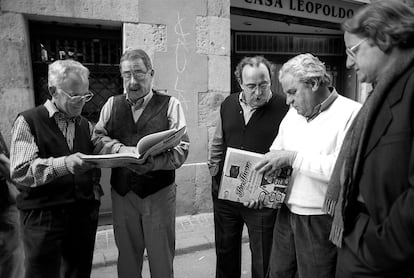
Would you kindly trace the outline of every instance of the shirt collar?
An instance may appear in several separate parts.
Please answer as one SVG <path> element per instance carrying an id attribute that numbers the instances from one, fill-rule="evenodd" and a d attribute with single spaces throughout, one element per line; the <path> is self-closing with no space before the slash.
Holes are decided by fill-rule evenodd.
<path id="1" fill-rule="evenodd" d="M 338 96 L 338 94 L 335 88 L 331 87 L 329 87 L 329 89 L 331 92 L 327 98 L 322 102 L 314 107 L 313 112 L 310 116 L 306 118 L 308 122 L 312 120 L 318 116 L 321 113 L 329 108 L 331 104 L 335 101 Z"/>
<path id="2" fill-rule="evenodd" d="M 49 99 L 44 103 L 44 105 L 48 112 L 49 116 L 49 118 L 51 118 L 55 116 L 58 119 L 62 119 L 66 121 L 68 121 L 79 122 L 80 118 L 80 116 L 69 118 L 63 113 L 59 111 L 55 104 Z"/>
<path id="3" fill-rule="evenodd" d="M 126 93 L 126 99 L 129 105 L 136 110 L 142 107 L 145 107 L 148 103 L 152 97 L 153 96 L 153 92 L 151 89 L 150 92 L 148 94 L 134 102 L 134 103 L 128 99 L 128 95 Z"/>

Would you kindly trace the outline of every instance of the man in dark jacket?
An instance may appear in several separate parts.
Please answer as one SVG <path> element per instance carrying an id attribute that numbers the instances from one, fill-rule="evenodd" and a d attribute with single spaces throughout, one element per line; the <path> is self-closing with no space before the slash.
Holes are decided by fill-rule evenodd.
<path id="1" fill-rule="evenodd" d="M 78 62 L 70 60 L 59 60 L 49 65 L 48 76 L 48 86 L 52 98 L 42 105 L 19 114 L 12 129 L 11 156 L 11 176 L 20 192 L 17 198 L 17 205 L 21 212 L 23 237 L 26 259 L 26 277 L 72 277 L 90 277 L 99 208 L 99 200 L 102 190 L 99 185 L 100 169 L 93 169 L 94 165 L 83 162 L 81 154 L 92 154 L 94 148 L 91 139 L 91 128 L 89 122 L 80 115 L 85 102 L 91 99 L 93 95 L 89 91 L 89 70 Z"/>
<path id="2" fill-rule="evenodd" d="M 340 248 L 338 252 L 337 277 L 414 277 L 414 98 L 414 11 L 400 1 L 376 1 L 364 7 L 343 24 L 347 58 L 347 66 L 356 70 L 359 81 L 372 83 L 374 87 L 345 139 L 334 170 L 327 196 L 326 209 L 334 214 L 331 238 Z"/>
<path id="3" fill-rule="evenodd" d="M 252 254 L 252 278 L 264 278 L 267 272 L 273 236 L 273 227 L 276 215 L 276 210 L 268 208 L 258 210 L 239 203 L 218 199 L 218 191 L 227 147 L 262 153 L 267 153 L 278 132 L 279 125 L 288 109 L 283 98 L 270 90 L 272 73 L 270 62 L 260 56 L 244 58 L 238 65 L 235 72 L 236 77 L 242 89 L 240 93 L 230 94 L 221 105 L 215 133 L 209 151 L 209 167 L 212 178 L 212 191 L 214 210 L 215 234 L 215 240 L 217 260 L 216 269 L 216 278 L 240 277 L 241 271 L 241 240 L 243 227 L 246 223 L 249 233 L 250 247 Z"/>
<path id="4" fill-rule="evenodd" d="M 23 254 L 23 246 L 21 241 L 19 225 L 19 214 L 17 209 L 15 200 L 16 190 L 11 184 L 10 175 L 10 169 L 9 152 L 1 133 L 0 131 L 0 251 L 0 277 L 17 278 L 22 278 L 24 273 L 23 268 L 23 262 L 24 258 Z"/>

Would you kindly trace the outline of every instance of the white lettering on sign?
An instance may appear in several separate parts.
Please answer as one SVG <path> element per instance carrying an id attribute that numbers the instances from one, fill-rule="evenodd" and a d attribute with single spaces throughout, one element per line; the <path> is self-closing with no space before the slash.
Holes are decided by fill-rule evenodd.
<path id="1" fill-rule="evenodd" d="M 237 7 L 263 11 L 274 13 L 310 18 L 329 21 L 341 23 L 344 19 L 354 16 L 354 11 L 360 7 L 362 3 L 360 4 L 335 0 L 235 0 L 231 2 L 231 7 Z"/>

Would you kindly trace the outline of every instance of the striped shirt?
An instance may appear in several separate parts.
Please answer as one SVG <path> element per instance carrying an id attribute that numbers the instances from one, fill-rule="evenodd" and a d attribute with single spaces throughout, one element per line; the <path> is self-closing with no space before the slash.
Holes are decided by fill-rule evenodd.
<path id="1" fill-rule="evenodd" d="M 38 146 L 36 144 L 35 139 L 30 130 L 30 128 L 24 117 L 20 115 L 16 120 L 12 129 L 12 136 L 10 152 L 11 170 L 11 176 L 14 181 L 20 185 L 30 187 L 36 187 L 50 182 L 59 177 L 70 174 L 65 165 L 65 161 L 66 156 L 58 157 L 40 158 Z M 78 120 L 78 118 L 69 119 L 62 113 L 58 110 L 52 101 L 47 100 L 44 105 L 48 112 L 50 118 L 54 118 L 59 129 L 65 138 L 70 150 L 73 150 L 73 144 L 75 132 L 75 124 Z M 103 195 L 98 178 L 94 182 L 94 192 L 97 199 Z M 90 132 L 92 133 L 92 125 L 89 123 Z"/>

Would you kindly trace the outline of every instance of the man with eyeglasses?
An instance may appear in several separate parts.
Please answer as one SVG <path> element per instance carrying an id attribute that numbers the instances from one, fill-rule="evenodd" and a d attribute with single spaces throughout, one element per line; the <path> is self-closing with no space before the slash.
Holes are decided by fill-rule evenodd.
<path id="1" fill-rule="evenodd" d="M 20 192 L 17 198 L 17 205 L 20 210 L 23 239 L 25 250 L 25 258 L 26 277 L 90 277 L 100 201 L 102 190 L 99 183 L 101 170 L 94 168 L 94 164 L 84 163 L 80 157 L 83 154 L 92 154 L 94 147 L 91 140 L 92 128 L 88 120 L 80 115 L 85 102 L 92 98 L 89 88 L 89 70 L 78 62 L 71 60 L 58 60 L 48 66 L 48 85 L 51 99 L 39 106 L 19 114 L 13 125 L 10 158 L 11 177 Z"/>
<path id="2" fill-rule="evenodd" d="M 235 76 L 242 89 L 241 92 L 232 94 L 225 99 L 221 106 L 215 132 L 210 145 L 208 162 L 212 180 L 212 192 L 214 211 L 216 259 L 216 278 L 241 277 L 241 245 L 243 227 L 245 223 L 248 229 L 250 246 L 252 257 L 252 278 L 264 278 L 267 272 L 272 241 L 273 227 L 276 215 L 276 210 L 265 208 L 260 210 L 248 207 L 238 203 L 225 200 L 218 199 L 219 186 L 227 147 L 231 147 L 259 153 L 267 153 L 278 132 L 279 125 L 288 108 L 284 103 L 284 98 L 270 91 L 272 71 L 270 62 L 261 56 L 243 58 L 236 67 Z"/>
<path id="3" fill-rule="evenodd" d="M 144 257 L 144 250 L 147 250 L 151 278 L 173 278 L 173 263 L 175 248 L 175 222 L 176 198 L 175 169 L 179 168 L 186 160 L 189 148 L 189 139 L 186 133 L 179 145 L 168 151 L 148 159 L 144 164 L 120 168 L 112 168 L 111 180 L 112 212 L 113 218 L 115 239 L 119 253 L 117 266 L 119 278 L 141 277 L 142 266 Z M 135 153 L 137 143 L 142 137 L 152 133 L 170 129 L 179 129 L 187 125 L 181 104 L 177 98 L 160 93 L 152 89 L 152 84 L 155 72 L 148 54 L 144 50 L 138 49 L 130 49 L 125 51 L 120 60 L 120 70 L 123 81 L 124 94 L 109 98 L 102 109 L 99 120 L 94 130 L 93 140 L 99 153 Z"/>
<path id="4" fill-rule="evenodd" d="M 339 247 L 336 274 L 337 278 L 364 277 L 414 277 L 414 108 L 414 16 L 413 1 L 378 0 L 359 9 L 352 18 L 346 20 L 342 25 L 344 32 L 344 40 L 348 55 L 346 65 L 355 70 L 359 81 L 373 84 L 373 88 L 345 139 L 332 176 L 326 202 L 332 205 L 325 208 L 333 217 L 331 240 Z"/>
<path id="5" fill-rule="evenodd" d="M 281 167 L 292 166 L 292 176 L 287 189 L 287 194 L 284 203 L 278 212 L 274 230 L 272 251 L 269 270 L 269 278 L 293 278 L 297 277 L 306 278 L 329 278 L 334 277 L 336 264 L 336 248 L 329 240 L 331 217 L 322 210 L 330 176 L 345 134 L 361 107 L 359 103 L 339 95 L 334 87 L 330 87 L 330 78 L 323 63 L 316 57 L 309 53 L 298 55 L 286 62 L 279 71 L 279 80 L 286 95 L 286 103 L 291 107 L 280 125 L 279 133 L 268 152 L 255 168 L 266 175 L 270 175 Z"/>

